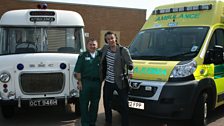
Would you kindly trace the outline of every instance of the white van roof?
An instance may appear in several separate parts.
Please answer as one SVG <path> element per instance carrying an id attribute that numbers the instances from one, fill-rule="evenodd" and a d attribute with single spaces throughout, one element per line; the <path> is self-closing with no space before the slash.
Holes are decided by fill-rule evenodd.
<path id="1" fill-rule="evenodd" d="M 34 26 L 32 25 L 41 26 L 82 26 L 80 27 L 84 26 L 84 23 L 82 18 L 80 14 L 76 12 L 72 11 L 62 10 L 44 9 L 25 9 L 21 10 L 12 10 L 4 13 L 1 18 L 0 21 L 0 26 L 4 26 L 8 25 L 9 26 Z"/>

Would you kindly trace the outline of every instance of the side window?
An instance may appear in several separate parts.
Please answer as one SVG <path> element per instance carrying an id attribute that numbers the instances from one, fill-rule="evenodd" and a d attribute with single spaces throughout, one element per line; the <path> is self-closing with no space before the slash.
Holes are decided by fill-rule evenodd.
<path id="1" fill-rule="evenodd" d="M 206 64 L 214 63 L 215 64 L 222 64 L 223 62 L 223 48 L 214 48 L 215 45 L 218 45 L 224 47 L 224 30 L 222 29 L 216 29 L 213 34 L 208 47 L 205 57 L 204 62 Z"/>
<path id="2" fill-rule="evenodd" d="M 222 29 L 218 29 L 216 35 L 217 33 L 217 43 L 216 44 L 221 46 L 224 47 L 224 30 Z"/>
<path id="3" fill-rule="evenodd" d="M 224 30 L 222 29 L 217 29 L 213 34 L 212 39 L 211 37 L 210 43 L 208 49 L 208 50 L 213 48 L 215 45 L 219 45 L 224 47 Z"/>

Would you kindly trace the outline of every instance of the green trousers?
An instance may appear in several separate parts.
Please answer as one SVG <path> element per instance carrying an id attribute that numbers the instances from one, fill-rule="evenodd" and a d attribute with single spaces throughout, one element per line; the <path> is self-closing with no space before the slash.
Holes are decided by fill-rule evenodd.
<path id="1" fill-rule="evenodd" d="M 99 102 L 101 94 L 101 86 L 100 81 L 82 80 L 82 90 L 80 92 L 80 104 L 81 116 L 81 120 L 82 126 L 96 125 L 95 124 L 95 123 L 97 119 L 98 110 Z"/>

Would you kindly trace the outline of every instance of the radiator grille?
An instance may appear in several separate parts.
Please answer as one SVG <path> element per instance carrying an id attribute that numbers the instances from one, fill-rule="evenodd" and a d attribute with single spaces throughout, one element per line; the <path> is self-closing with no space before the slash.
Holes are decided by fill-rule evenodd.
<path id="1" fill-rule="evenodd" d="M 138 89 L 131 89 L 129 93 L 129 95 L 137 96 L 142 97 L 150 97 L 154 96 L 155 92 L 156 94 L 157 87 L 152 87 L 152 91 L 149 91 L 145 90 L 145 86 L 140 86 L 140 88 Z"/>
<path id="2" fill-rule="evenodd" d="M 20 77 L 20 83 L 22 91 L 26 93 L 47 93 L 45 92 L 51 93 L 58 92 L 62 91 L 62 90 L 64 86 L 64 74 L 62 73 L 23 73 Z"/>

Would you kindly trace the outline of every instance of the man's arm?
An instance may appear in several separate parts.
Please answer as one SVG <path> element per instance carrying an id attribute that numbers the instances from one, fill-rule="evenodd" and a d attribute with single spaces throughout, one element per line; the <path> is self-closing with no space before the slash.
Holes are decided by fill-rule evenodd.
<path id="1" fill-rule="evenodd" d="M 83 66 L 82 61 L 82 54 L 80 54 L 76 63 L 76 65 L 74 69 L 74 76 L 77 80 L 77 87 L 80 91 L 82 89 L 81 76 L 82 66 L 83 68 L 82 64 Z"/>
<path id="2" fill-rule="evenodd" d="M 128 49 L 125 47 L 124 46 L 122 51 L 124 51 L 123 55 L 124 61 L 125 59 L 125 63 L 128 67 L 128 70 L 132 70 L 133 68 L 133 62 Z"/>
<path id="3" fill-rule="evenodd" d="M 80 90 L 82 90 L 82 86 L 81 77 L 81 73 L 75 73 L 74 76 L 77 80 L 77 88 Z"/>

